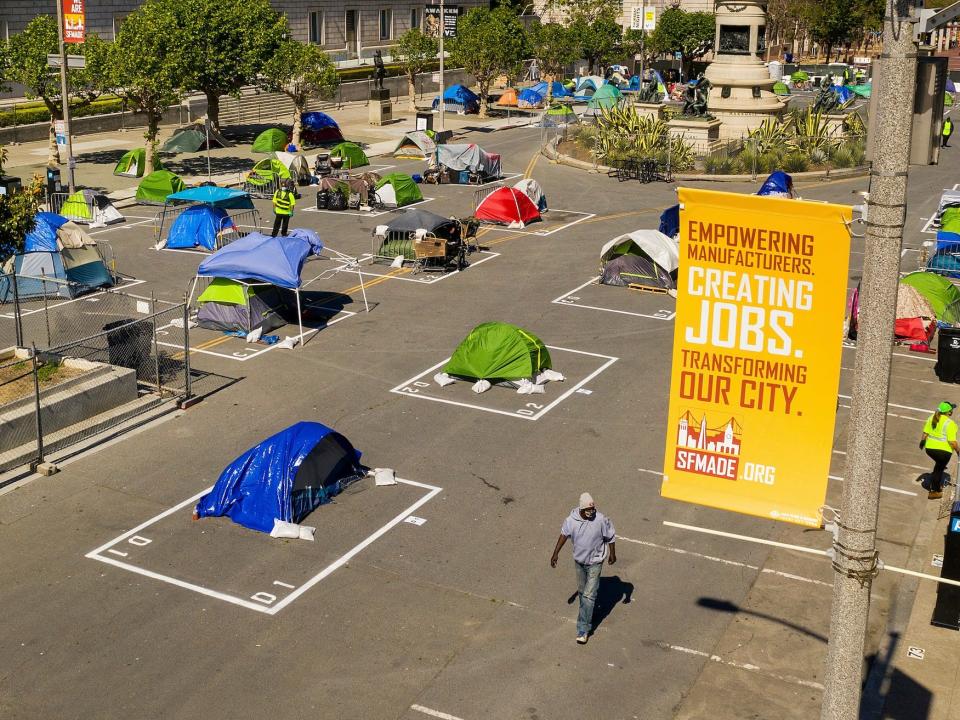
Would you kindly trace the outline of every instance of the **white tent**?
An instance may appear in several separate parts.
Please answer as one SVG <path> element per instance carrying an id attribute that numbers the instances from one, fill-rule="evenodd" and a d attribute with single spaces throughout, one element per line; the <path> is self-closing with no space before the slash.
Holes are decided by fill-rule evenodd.
<path id="1" fill-rule="evenodd" d="M 532 178 L 524 178 L 517 182 L 513 187 L 526 195 L 537 207 L 541 213 L 548 211 L 547 201 L 542 188 L 538 182 Z"/>
<path id="2" fill-rule="evenodd" d="M 669 273 L 676 271 L 679 264 L 679 246 L 677 241 L 656 230 L 640 229 L 617 237 L 607 242 L 601 250 L 601 260 L 605 261 L 616 255 L 626 254 L 621 246 L 630 244 L 634 245 L 652 260 Z"/>
<path id="3" fill-rule="evenodd" d="M 276 151 L 275 155 L 278 161 L 282 163 L 289 171 L 294 181 L 308 180 L 312 174 L 312 168 L 316 155 L 308 157 L 298 152 L 293 153 L 289 152 Z"/>

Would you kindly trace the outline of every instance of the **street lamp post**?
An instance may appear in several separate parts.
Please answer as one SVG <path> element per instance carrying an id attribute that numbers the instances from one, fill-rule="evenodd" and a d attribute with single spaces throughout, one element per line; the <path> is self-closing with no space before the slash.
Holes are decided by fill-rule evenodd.
<path id="1" fill-rule="evenodd" d="M 445 11 L 444 0 L 440 0 L 439 45 L 439 74 L 440 82 L 439 121 L 438 125 L 441 132 L 445 129 L 445 102 L 444 98 L 445 88 L 445 66 L 444 49 L 445 27 Z"/>
<path id="2" fill-rule="evenodd" d="M 64 23 L 63 0 L 57 0 L 58 31 L 59 51 L 61 59 L 60 67 L 61 81 L 61 99 L 64 130 L 66 142 L 69 191 L 72 195 L 75 191 L 75 179 L 74 175 L 75 161 L 72 151 L 72 142 L 71 135 L 68 80 L 67 78 L 68 62 L 66 47 L 64 40 Z"/>

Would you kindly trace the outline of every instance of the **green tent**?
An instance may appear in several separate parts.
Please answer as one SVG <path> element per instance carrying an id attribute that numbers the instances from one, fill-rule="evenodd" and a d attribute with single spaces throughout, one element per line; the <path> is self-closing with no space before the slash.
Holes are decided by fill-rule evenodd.
<path id="1" fill-rule="evenodd" d="M 270 128 L 259 134 L 254 141 L 252 147 L 252 152 L 257 153 L 269 153 L 277 151 L 284 151 L 288 144 L 288 137 L 286 132 L 278 128 Z"/>
<path id="2" fill-rule="evenodd" d="M 390 206 L 401 207 L 423 200 L 423 196 L 419 187 L 411 176 L 401 173 L 391 173 L 382 177 L 375 187 L 376 194 L 382 204 Z"/>
<path id="3" fill-rule="evenodd" d="M 790 95 L 790 89 L 785 83 L 781 81 L 777 81 L 773 86 L 772 90 L 776 95 L 783 96 Z"/>
<path id="4" fill-rule="evenodd" d="M 266 158 L 256 163 L 247 176 L 246 182 L 253 185 L 260 186 L 266 185 L 278 179 L 289 179 L 292 177 L 288 168 L 276 158 Z"/>
<path id="5" fill-rule="evenodd" d="M 872 93 L 872 84 L 866 84 L 862 85 L 855 85 L 847 86 L 857 95 L 866 98 L 870 98 Z"/>
<path id="6" fill-rule="evenodd" d="M 960 234 L 960 207 L 948 207 L 941 213 L 940 224 L 940 230 L 953 233 Z"/>
<path id="7" fill-rule="evenodd" d="M 230 279 L 216 277 L 210 283 L 197 299 L 197 304 L 203 304 L 209 302 L 214 302 L 225 304 L 246 306 L 248 302 L 248 286 Z"/>
<path id="8" fill-rule="evenodd" d="M 799 70 L 794 72 L 790 76 L 791 80 L 794 84 L 809 81 L 809 74 L 805 71 Z"/>
<path id="9" fill-rule="evenodd" d="M 182 180 L 175 174 L 166 170 L 157 170 L 143 178 L 137 189 L 135 199 L 140 202 L 164 204 L 168 195 L 184 190 L 186 186 Z"/>
<path id="10" fill-rule="evenodd" d="M 900 282 L 913 287 L 929 302 L 938 320 L 950 323 L 960 322 L 960 290 L 949 279 L 935 273 L 922 271 L 912 273 L 902 278 Z"/>
<path id="11" fill-rule="evenodd" d="M 444 369 L 448 375 L 466 379 L 495 381 L 530 379 L 542 371 L 551 368 L 551 359 L 547 349 L 541 340 L 531 333 L 516 326 L 505 323 L 489 322 L 476 326 L 456 349 Z"/>
<path id="12" fill-rule="evenodd" d="M 145 160 L 146 154 L 144 148 L 140 147 L 126 152 L 114 168 L 113 174 L 117 176 L 132 177 L 143 177 L 146 165 Z M 164 169 L 158 159 L 154 164 L 154 170 Z"/>
<path id="13" fill-rule="evenodd" d="M 599 109 L 609 109 L 616 105 L 622 97 L 621 91 L 614 84 L 608 83 L 599 87 L 590 99 L 587 104 L 588 109 L 598 110 Z"/>
<path id="14" fill-rule="evenodd" d="M 368 165 L 369 161 L 363 150 L 359 145 L 349 142 L 343 142 L 334 146 L 329 153 L 331 157 L 341 157 L 343 160 L 343 165 L 344 169 L 351 169 Z"/>
<path id="15" fill-rule="evenodd" d="M 570 106 L 562 103 L 555 103 L 545 112 L 541 119 L 541 125 L 544 127 L 554 127 L 578 123 L 579 119 L 576 114 Z"/>

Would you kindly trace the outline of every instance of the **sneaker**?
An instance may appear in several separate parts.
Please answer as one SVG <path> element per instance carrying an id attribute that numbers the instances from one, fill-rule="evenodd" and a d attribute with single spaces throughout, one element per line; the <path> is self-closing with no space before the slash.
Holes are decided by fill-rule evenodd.
<path id="1" fill-rule="evenodd" d="M 942 498 L 943 494 L 941 491 L 930 491 L 928 494 L 928 499 L 938 499 Z"/>
<path id="2" fill-rule="evenodd" d="M 576 642 L 579 644 L 586 644 L 588 640 L 588 638 L 587 634 L 577 635 Z"/>

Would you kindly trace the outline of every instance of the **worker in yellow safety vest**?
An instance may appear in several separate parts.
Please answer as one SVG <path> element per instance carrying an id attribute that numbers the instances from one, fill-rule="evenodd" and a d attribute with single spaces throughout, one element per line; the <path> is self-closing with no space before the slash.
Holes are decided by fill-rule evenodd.
<path id="1" fill-rule="evenodd" d="M 942 127 L 942 140 L 941 147 L 949 147 L 948 143 L 953 131 L 953 121 L 948 117 L 944 119 Z"/>
<path id="2" fill-rule="evenodd" d="M 926 421 L 923 428 L 920 446 L 935 463 L 933 471 L 929 475 L 929 499 L 938 499 L 942 497 L 943 475 L 954 451 L 960 454 L 960 448 L 957 441 L 958 425 L 950 418 L 956 405 L 949 402 L 941 402 L 934 413 Z"/>
<path id="3" fill-rule="evenodd" d="M 295 195 L 292 181 L 288 180 L 273 194 L 272 202 L 275 218 L 272 232 L 272 236 L 276 238 L 278 231 L 285 237 L 288 233 L 289 221 L 293 214 L 295 203 Z"/>

